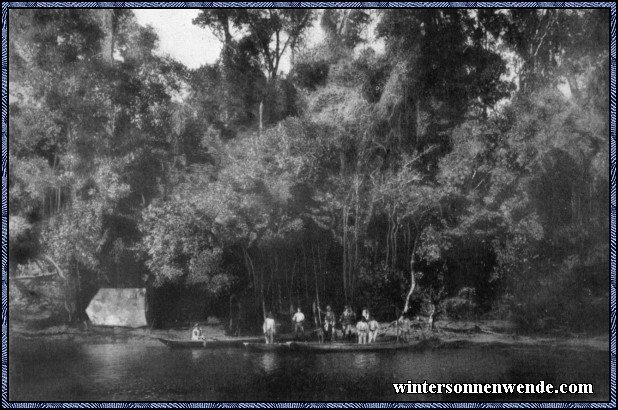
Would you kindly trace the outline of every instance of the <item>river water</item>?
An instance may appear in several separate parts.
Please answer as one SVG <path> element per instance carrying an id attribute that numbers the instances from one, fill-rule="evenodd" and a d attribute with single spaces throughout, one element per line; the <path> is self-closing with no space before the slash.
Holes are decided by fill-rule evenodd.
<path id="1" fill-rule="evenodd" d="M 129 344 L 82 344 L 52 341 L 20 341 L 11 341 L 9 359 L 9 400 L 14 401 L 540 401 L 607 401 L 609 393 L 609 356 L 608 352 L 532 347 L 520 348 L 480 347 L 409 352 L 299 354 L 255 353 L 237 349 L 203 350 L 171 350 L 164 346 Z M 567 395 L 520 395 L 395 394 L 392 384 L 408 382 L 448 383 L 537 383 L 541 380 L 556 385 L 563 383 L 593 383 L 594 394 L 581 396 Z"/>

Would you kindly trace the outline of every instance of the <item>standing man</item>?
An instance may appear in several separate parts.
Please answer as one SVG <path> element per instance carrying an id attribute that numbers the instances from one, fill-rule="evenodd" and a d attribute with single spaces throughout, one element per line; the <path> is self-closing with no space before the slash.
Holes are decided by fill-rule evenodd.
<path id="1" fill-rule="evenodd" d="M 263 330 L 265 338 L 266 344 L 272 344 L 274 341 L 274 337 L 276 326 L 274 318 L 272 312 L 269 312 L 266 317 L 263 326 Z"/>
<path id="2" fill-rule="evenodd" d="M 292 321 L 294 325 L 294 329 L 295 339 L 298 340 L 299 334 L 303 334 L 302 335 L 304 339 L 304 329 L 303 325 L 305 320 L 305 316 L 302 312 L 300 306 L 299 308 L 298 306 L 297 311 L 294 315 L 293 314 Z"/>
<path id="3" fill-rule="evenodd" d="M 377 337 L 379 329 L 379 323 L 374 319 L 376 318 L 371 317 L 368 323 L 368 343 L 372 343 L 376 342 Z"/>
<path id="4" fill-rule="evenodd" d="M 368 326 L 367 322 L 364 317 L 360 317 L 362 318 L 357 322 L 356 326 L 358 337 L 358 344 L 366 344 L 367 342 L 368 330 Z"/>
<path id="5" fill-rule="evenodd" d="M 195 341 L 204 339 L 202 331 L 198 323 L 195 323 L 191 333 L 191 340 Z"/>
<path id="6" fill-rule="evenodd" d="M 343 333 L 344 338 L 348 338 L 352 337 L 353 331 L 353 327 L 356 322 L 356 315 L 349 305 L 346 305 L 344 310 L 341 316 L 341 321 Z"/>
<path id="7" fill-rule="evenodd" d="M 397 321 L 397 328 L 398 330 L 397 339 L 405 342 L 409 341 L 411 330 L 411 322 L 409 318 L 408 319 L 403 313 Z"/>
<path id="8" fill-rule="evenodd" d="M 328 305 L 326 309 L 326 312 L 324 318 L 324 328 L 326 335 L 330 340 L 331 342 L 334 341 L 334 327 L 336 322 L 336 318 L 334 313 L 330 305 Z"/>

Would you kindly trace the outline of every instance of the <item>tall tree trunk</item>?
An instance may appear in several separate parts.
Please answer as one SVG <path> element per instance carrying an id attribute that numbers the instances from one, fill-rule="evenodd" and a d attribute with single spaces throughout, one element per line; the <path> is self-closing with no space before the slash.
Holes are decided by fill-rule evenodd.
<path id="1" fill-rule="evenodd" d="M 410 224 L 408 220 L 405 225 L 406 229 L 405 231 L 406 235 L 406 260 L 409 260 L 410 257 L 412 252 L 411 247 L 411 241 L 412 243 L 411 235 Z"/>
<path id="2" fill-rule="evenodd" d="M 309 300 L 308 280 L 308 273 L 306 269 L 304 269 L 304 273 L 305 291 L 305 300 Z M 296 261 L 295 262 L 296 264 Z"/>
<path id="3" fill-rule="evenodd" d="M 397 214 L 394 219 L 394 228 L 392 234 L 392 242 L 393 246 L 392 257 L 392 263 L 393 267 L 397 267 L 398 249 L 398 233 L 400 225 L 399 220 Z"/>
<path id="4" fill-rule="evenodd" d="M 260 140 L 261 138 L 261 137 L 263 129 L 263 110 L 264 106 L 263 101 L 260 101 L 259 108 L 259 132 L 258 134 Z"/>
<path id="5" fill-rule="evenodd" d="M 318 312 L 317 319 L 317 325 L 318 323 L 321 327 L 321 319 L 319 315 L 320 299 L 319 295 L 318 276 L 318 271 L 316 268 L 313 243 L 311 244 L 312 248 L 312 255 L 313 267 L 314 275 L 316 300 Z M 318 248 L 318 258 L 319 256 L 319 246 Z M 315 316 L 315 311 L 314 314 Z"/>
<path id="6" fill-rule="evenodd" d="M 342 237 L 343 259 L 342 273 L 344 296 L 344 298 L 346 305 L 348 301 L 348 279 L 347 275 L 348 263 L 347 241 L 348 243 L 347 234 L 347 229 L 348 211 L 346 205 L 342 209 L 342 224 L 343 228 Z"/>
<path id="7" fill-rule="evenodd" d="M 237 323 L 235 322 L 235 318 L 233 308 L 233 303 L 235 296 L 236 295 L 231 295 L 229 299 L 229 320 L 228 329 L 230 334 L 234 334 Z"/>
<path id="8" fill-rule="evenodd" d="M 290 306 L 294 305 L 293 304 L 293 295 L 294 283 L 295 273 L 295 269 L 292 269 L 291 271 L 289 289 L 289 298 Z"/>
<path id="9" fill-rule="evenodd" d="M 319 243 L 317 247 L 318 264 L 318 268 L 317 272 L 319 273 L 318 279 L 318 283 L 322 283 L 322 295 L 326 295 L 326 281 L 324 278 L 323 271 L 324 273 L 324 268 L 322 262 L 321 253 Z M 319 278 L 323 278 L 320 281 Z"/>
<path id="10" fill-rule="evenodd" d="M 245 264 L 245 268 L 247 272 L 248 279 L 250 280 L 253 289 L 254 295 L 255 293 L 255 284 L 256 282 L 251 270 L 250 265 L 249 263 L 246 249 L 243 246 L 242 251 L 243 259 Z"/>
<path id="11" fill-rule="evenodd" d="M 224 32 L 224 41 L 223 48 L 221 52 L 221 61 L 222 65 L 221 74 L 221 83 L 223 87 L 222 99 L 223 113 L 223 122 L 226 128 L 229 124 L 231 104 L 230 101 L 229 88 L 230 80 L 229 75 L 232 59 L 232 37 L 229 26 L 229 22 L 227 16 L 222 16 L 220 21 Z"/>
<path id="12" fill-rule="evenodd" d="M 264 289 L 264 285 L 263 270 L 260 270 L 261 279 L 260 282 L 260 295 L 261 303 L 263 314 L 263 318 L 265 319 L 267 315 L 266 306 L 265 307 Z"/>
<path id="13" fill-rule="evenodd" d="M 268 288 L 269 292 L 269 299 L 270 297 L 269 304 L 270 306 L 275 307 L 276 296 L 275 291 L 275 272 L 271 268 L 270 273 L 270 278 Z"/>
<path id="14" fill-rule="evenodd" d="M 420 124 L 421 120 L 420 109 L 420 98 L 416 97 L 415 100 L 415 148 L 419 146 L 418 145 L 420 140 Z"/>
<path id="15" fill-rule="evenodd" d="M 277 284 L 278 292 L 278 305 L 279 311 L 282 311 L 283 309 L 283 301 L 282 296 L 281 287 L 280 283 Z"/>
<path id="16" fill-rule="evenodd" d="M 414 291 L 416 286 L 415 273 L 415 255 L 418 239 L 417 237 L 414 242 L 414 245 L 411 258 L 410 259 L 410 287 L 407 294 L 403 310 L 403 314 L 407 313 L 409 309 L 410 305 L 410 299 Z"/>
<path id="17" fill-rule="evenodd" d="M 385 243 L 386 241 L 386 251 L 385 260 L 387 265 L 391 264 L 390 263 L 390 259 L 391 239 L 392 221 L 391 214 L 389 211 L 388 218 L 388 226 Z"/>
<path id="18" fill-rule="evenodd" d="M 355 209 L 354 242 L 354 262 L 351 269 L 351 279 L 352 277 L 351 286 L 351 300 L 354 301 L 354 296 L 356 285 L 357 272 L 359 263 L 358 264 L 359 256 L 359 227 L 361 219 L 359 214 L 360 214 L 360 192 L 361 181 L 360 177 L 357 172 L 355 183 Z"/>

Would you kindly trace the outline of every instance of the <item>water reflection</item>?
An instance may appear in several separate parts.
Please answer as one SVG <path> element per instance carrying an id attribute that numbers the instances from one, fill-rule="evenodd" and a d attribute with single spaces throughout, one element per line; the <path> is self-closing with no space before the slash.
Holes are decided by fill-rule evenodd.
<path id="1" fill-rule="evenodd" d="M 85 366 L 90 369 L 91 374 L 99 380 L 109 382 L 117 379 L 123 375 L 126 371 L 127 355 L 130 355 L 130 350 L 119 351 L 115 344 L 104 344 L 102 345 L 87 345 L 79 348 L 80 355 L 83 355 L 82 361 Z M 132 361 L 137 360 L 141 352 L 138 351 L 128 359 Z M 71 373 L 79 377 L 80 369 L 72 369 Z"/>
<path id="2" fill-rule="evenodd" d="M 363 370 L 372 368 L 377 366 L 379 362 L 378 354 L 374 353 L 355 353 L 353 363 L 355 367 Z"/>
<path id="3" fill-rule="evenodd" d="M 461 397 L 441 395 L 394 395 L 392 384 L 409 380 L 441 383 L 514 382 L 535 383 L 539 381 L 567 383 L 593 383 L 595 395 L 588 397 L 574 397 L 560 396 L 560 400 L 606 400 L 609 393 L 608 354 L 604 352 L 528 349 L 480 349 L 432 350 L 424 352 L 304 354 L 298 353 L 281 354 L 274 352 L 252 353 L 237 349 L 206 350 L 171 350 L 166 347 L 118 344 L 98 345 L 83 345 L 52 342 L 21 342 L 11 344 L 9 363 L 9 399 L 22 401 L 133 400 L 194 401 L 274 401 L 314 401 L 329 400 L 333 401 L 454 400 L 547 400 L 547 397 L 486 397 Z"/>
<path id="4" fill-rule="evenodd" d="M 81 350 L 90 357 L 90 361 L 99 366 L 103 367 L 110 366 L 114 366 L 118 359 L 118 350 L 114 344 L 104 344 L 102 345 L 84 346 Z"/>
<path id="5" fill-rule="evenodd" d="M 273 352 L 266 352 L 261 355 L 261 366 L 263 370 L 267 373 L 271 373 L 278 369 L 278 355 Z"/>

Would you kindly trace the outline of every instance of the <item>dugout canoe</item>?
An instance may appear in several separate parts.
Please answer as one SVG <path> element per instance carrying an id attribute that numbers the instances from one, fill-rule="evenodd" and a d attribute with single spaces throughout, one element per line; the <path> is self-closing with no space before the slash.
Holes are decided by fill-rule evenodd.
<path id="1" fill-rule="evenodd" d="M 212 340 L 197 341 L 191 340 L 178 340 L 161 338 L 157 338 L 160 342 L 173 349 L 207 349 L 222 348 L 243 347 L 243 343 L 248 342 L 257 342 L 263 339 L 261 338 L 249 338 L 241 339 L 219 340 L 216 339 Z"/>
<path id="2" fill-rule="evenodd" d="M 298 351 L 323 352 L 368 352 L 391 351 L 411 349 L 417 345 L 416 343 L 377 343 L 367 344 L 345 343 L 326 343 L 304 342 L 290 342 L 290 349 Z"/>
<path id="3" fill-rule="evenodd" d="M 252 351 L 267 352 L 280 351 L 278 352 L 285 351 L 290 351 L 290 343 L 274 343 L 270 344 L 262 343 L 248 342 L 244 342 L 243 344 L 247 350 Z"/>

